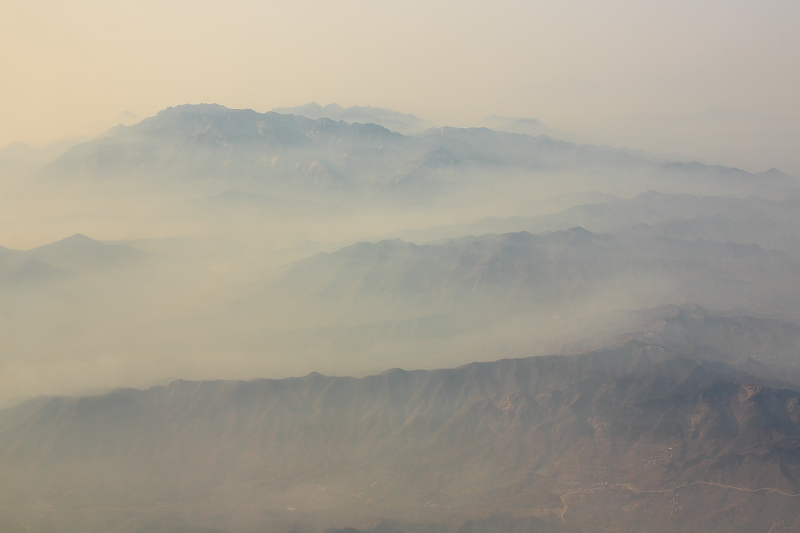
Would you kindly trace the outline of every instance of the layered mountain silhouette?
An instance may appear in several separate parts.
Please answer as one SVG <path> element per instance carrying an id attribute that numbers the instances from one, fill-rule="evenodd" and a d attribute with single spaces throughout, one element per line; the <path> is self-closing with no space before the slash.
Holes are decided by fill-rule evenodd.
<path id="1" fill-rule="evenodd" d="M 627 234 L 595 234 L 580 228 L 541 234 L 515 233 L 454 239 L 435 244 L 419 245 L 398 240 L 363 242 L 301 260 L 280 275 L 248 283 L 237 282 L 234 274 L 212 272 L 202 254 L 211 253 L 211 260 L 225 261 L 214 252 L 180 251 L 193 243 L 142 244 L 148 253 L 128 245 L 101 243 L 79 235 L 29 251 L 6 250 L 0 255 L 3 331 L 7 344 L 33 368 L 38 360 L 61 366 L 75 360 L 103 358 L 110 350 L 126 368 L 143 357 L 154 360 L 179 353 L 182 368 L 194 367 L 203 377 L 215 375 L 219 349 L 238 354 L 236 377 L 255 367 L 260 375 L 305 373 L 312 370 L 334 372 L 343 367 L 362 374 L 398 364 L 427 368 L 522 354 L 577 350 L 585 336 L 616 332 L 629 318 L 602 318 L 616 309 L 635 309 L 667 303 L 695 302 L 708 308 L 729 309 L 792 321 L 796 317 L 800 264 L 791 254 L 750 245 Z M 284 208 L 268 197 L 230 193 L 214 200 L 238 210 Z M 136 384 L 182 374 L 181 367 L 163 370 L 155 362 L 144 366 Z M 73 390 L 100 386 L 94 373 L 88 372 L 64 383 Z M 318 245 L 288 253 L 288 258 L 320 249 Z M 4 400 L 20 395 L 7 386 Z M 31 339 L 35 329 L 48 333 Z"/>
<path id="2" fill-rule="evenodd" d="M 40 398 L 0 412 L 0 470 L 5 518 L 39 531 L 81 528 L 85 530 L 310 531 L 347 526 L 367 531 L 592 531 L 678 531 L 690 523 L 696 530 L 755 531 L 791 531 L 798 527 L 796 510 L 800 489 L 800 383 L 790 377 L 780 380 L 741 369 L 741 356 L 721 353 L 704 344 L 666 344 L 650 339 L 572 356 L 546 356 L 471 364 L 452 369 L 428 371 L 393 370 L 360 379 L 317 375 L 281 380 L 177 382 L 146 390 L 123 390 L 90 398 Z M 672 318 L 704 312 L 691 308 L 672 312 Z M 764 368 L 770 366 L 769 355 L 757 358 Z M 715 335 L 702 325 L 694 329 Z"/>
<path id="3" fill-rule="evenodd" d="M 529 533 L 730 531 L 775 533 L 800 530 L 800 199 L 798 181 L 775 169 L 757 173 L 638 151 L 568 142 L 537 120 L 493 117 L 488 128 L 435 128 L 418 118 L 384 109 L 310 105 L 264 113 L 203 104 L 178 106 L 62 151 L 15 145 L 0 149 L 0 172 L 7 176 L 0 200 L 7 243 L 41 243 L 60 235 L 74 236 L 27 250 L 0 250 L 0 531 L 159 533 Z M 122 239 L 115 242 L 94 240 L 84 234 Z"/>

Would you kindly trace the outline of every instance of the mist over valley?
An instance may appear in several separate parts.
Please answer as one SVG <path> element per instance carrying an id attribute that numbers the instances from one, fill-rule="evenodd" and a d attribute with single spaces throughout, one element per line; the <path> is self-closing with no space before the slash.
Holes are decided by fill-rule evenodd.
<path id="1" fill-rule="evenodd" d="M 800 490 L 800 183 L 777 168 L 757 172 L 648 152 L 589 144 L 535 120 L 492 116 L 479 128 L 436 127 L 425 119 L 383 108 L 311 104 L 266 112 L 202 104 L 177 106 L 85 141 L 42 149 L 8 146 L 0 151 L 3 180 L 0 202 L 0 335 L 0 525 L 4 531 L 391 532 L 795 531 Z"/>

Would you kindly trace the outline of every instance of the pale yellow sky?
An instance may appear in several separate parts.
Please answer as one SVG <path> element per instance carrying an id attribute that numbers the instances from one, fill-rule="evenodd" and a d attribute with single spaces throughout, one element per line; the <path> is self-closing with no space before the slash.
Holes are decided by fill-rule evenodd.
<path id="1" fill-rule="evenodd" d="M 149 0 L 101 1 L 0 1 L 0 147 L 18 140 L 38 145 L 78 134 L 96 134 L 110 126 L 123 109 L 146 117 L 165 107 L 185 103 L 212 102 L 262 111 L 311 102 L 382 106 L 412 113 L 441 125 L 467 126 L 490 114 L 536 117 L 559 129 L 582 133 L 604 131 L 630 115 L 666 117 L 723 109 L 762 120 L 780 145 L 780 135 L 793 133 L 800 110 L 797 95 L 800 83 L 800 2 L 767 0 L 647 1 L 337 1 Z"/>

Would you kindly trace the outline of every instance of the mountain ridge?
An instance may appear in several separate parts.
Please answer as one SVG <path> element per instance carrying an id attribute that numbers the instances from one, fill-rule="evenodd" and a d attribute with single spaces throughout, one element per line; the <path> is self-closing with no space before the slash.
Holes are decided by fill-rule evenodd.
<path id="1" fill-rule="evenodd" d="M 319 311 L 327 309 L 345 321 L 351 312 L 360 316 L 386 317 L 396 307 L 409 311 L 435 313 L 461 307 L 468 309 L 482 306 L 502 312 L 518 306 L 522 309 L 579 302 L 595 293 L 600 294 L 623 276 L 630 286 L 634 281 L 648 279 L 653 286 L 666 284 L 707 306 L 716 308 L 747 307 L 747 291 L 737 292 L 736 277 L 746 276 L 753 288 L 778 278 L 785 281 L 783 288 L 773 296 L 779 300 L 795 289 L 792 280 L 800 265 L 790 254 L 751 245 L 680 240 L 659 236 L 596 235 L 580 227 L 547 233 L 537 234 L 522 232 L 453 239 L 437 244 L 418 245 L 397 239 L 355 244 L 331 253 L 321 253 L 296 263 L 281 277 L 280 288 L 251 297 L 250 301 L 277 297 L 284 292 L 293 294 L 299 305 L 310 297 Z M 784 308 L 773 304 L 773 310 L 783 309 L 791 315 L 791 298 L 787 297 Z M 687 263 L 693 264 L 691 275 L 685 275 Z M 760 289 L 762 300 L 770 292 L 766 289 Z M 732 261 L 738 265 L 735 272 L 728 267 Z"/>
<path id="2" fill-rule="evenodd" d="M 388 109 L 366 106 L 354 106 L 345 108 L 333 102 L 323 107 L 313 102 L 305 105 L 288 108 L 275 108 L 271 111 L 283 114 L 301 115 L 311 119 L 328 118 L 334 120 L 343 120 L 349 123 L 357 122 L 362 123 L 374 123 L 406 135 L 418 133 L 433 127 L 433 123 L 427 120 L 419 118 L 411 114 L 401 113 Z"/>
<path id="3" fill-rule="evenodd" d="M 777 389 L 760 378 L 690 352 L 683 353 L 635 340 L 621 347 L 572 356 L 544 356 L 466 364 L 452 369 L 403 371 L 398 369 L 362 378 L 333 377 L 316 374 L 279 380 L 176 382 L 146 390 L 122 389 L 105 395 L 83 398 L 40 398 L 0 412 L 0 474 L 6 479 L 28 479 L 23 485 L 6 485 L 3 492 L 6 502 L 44 497 L 54 514 L 89 496 L 101 510 L 125 495 L 129 506 L 145 509 L 160 501 L 163 509 L 183 509 L 203 493 L 219 495 L 219 502 L 201 496 L 205 512 L 194 506 L 194 519 L 184 514 L 178 523 L 189 528 L 218 505 L 239 507 L 245 522 L 221 521 L 219 530 L 289 531 L 291 525 L 317 531 L 345 521 L 358 528 L 378 517 L 451 529 L 470 520 L 497 520 L 498 508 L 517 508 L 508 527 L 521 520 L 538 520 L 541 527 L 577 527 L 586 531 L 629 523 L 616 510 L 621 505 L 634 506 L 633 517 L 644 516 L 635 491 L 675 494 L 699 524 L 725 524 L 729 531 L 745 531 L 777 516 L 789 527 L 794 506 L 790 496 L 800 491 L 800 382 Z M 748 508 L 764 506 L 741 524 L 708 504 L 735 495 Z M 673 531 L 666 498 L 650 497 L 651 531 Z M 155 507 L 134 521 L 142 526 L 161 524 L 167 517 Z M 574 483 L 587 494 L 612 496 L 613 504 L 578 498 Z M 728 486 L 701 497 L 692 487 Z M 75 493 L 58 501 L 38 490 Z M 94 523 L 95 510 L 84 510 L 83 524 Z M 48 488 L 34 489 L 44 474 Z M 252 509 L 269 509 L 269 520 Z M 399 531 L 414 531 L 413 527 L 395 524 Z M 601 459 L 606 470 L 591 466 Z"/>
<path id="4" fill-rule="evenodd" d="M 230 109 L 213 103 L 170 107 L 134 125 L 114 128 L 101 138 L 73 147 L 40 172 L 40 176 L 62 179 L 69 176 L 137 176 L 162 179 L 223 179 L 236 189 L 236 184 L 300 191 L 310 187 L 356 189 L 364 187 L 398 191 L 409 187 L 421 191 L 436 190 L 435 185 L 462 188 L 482 176 L 472 174 L 500 170 L 546 173 L 557 170 L 594 168 L 621 169 L 649 169 L 646 182 L 672 188 L 678 183 L 690 186 L 701 175 L 703 188 L 724 186 L 741 194 L 757 190 L 774 191 L 799 186 L 793 178 L 778 172 L 752 174 L 736 169 L 692 163 L 665 163 L 615 149 L 582 145 L 540 137 L 494 131 L 484 128 L 434 128 L 411 138 L 374 124 L 350 123 L 323 118 L 314 120 L 299 116 Z M 635 187 L 634 175 L 625 178 Z"/>

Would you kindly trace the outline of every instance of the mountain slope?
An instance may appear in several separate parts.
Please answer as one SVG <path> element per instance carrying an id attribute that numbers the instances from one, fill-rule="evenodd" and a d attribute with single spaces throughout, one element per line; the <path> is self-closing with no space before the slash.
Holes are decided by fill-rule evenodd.
<path id="1" fill-rule="evenodd" d="M 81 524 L 88 532 L 112 526 L 116 532 L 161 527 L 173 520 L 192 531 L 213 524 L 219 531 L 288 531 L 292 525 L 314 529 L 340 524 L 361 527 L 378 517 L 452 526 L 510 511 L 516 519 L 536 516 L 552 526 L 576 526 L 585 531 L 637 531 L 645 520 L 652 532 L 719 527 L 729 531 L 754 531 L 774 521 L 782 532 L 797 526 L 796 509 L 800 478 L 800 384 L 766 382 L 730 366 L 654 345 L 632 342 L 621 347 L 571 357 L 553 356 L 470 364 L 455 369 L 410 372 L 397 369 L 361 379 L 322 376 L 246 382 L 178 382 L 144 391 L 123 390 L 99 397 L 40 399 L 0 412 L 0 465 L 6 516 L 23 518 L 9 510 L 41 500 L 50 524 Z M 29 517 L 25 523 L 45 532 L 46 519 Z M 732 517 L 725 509 L 735 501 L 741 512 Z"/>

